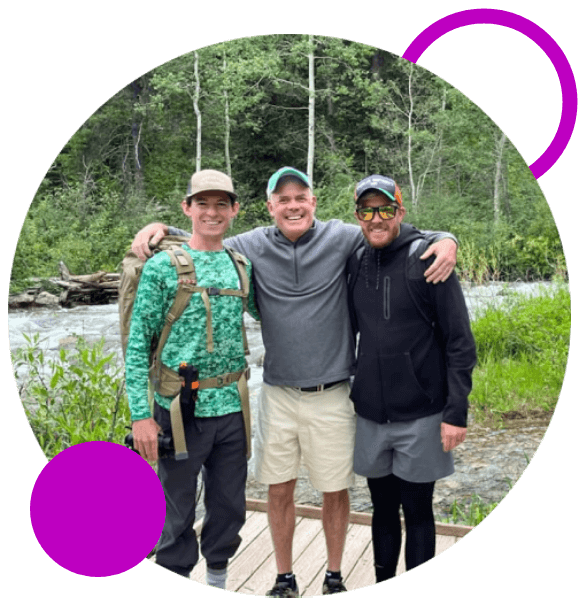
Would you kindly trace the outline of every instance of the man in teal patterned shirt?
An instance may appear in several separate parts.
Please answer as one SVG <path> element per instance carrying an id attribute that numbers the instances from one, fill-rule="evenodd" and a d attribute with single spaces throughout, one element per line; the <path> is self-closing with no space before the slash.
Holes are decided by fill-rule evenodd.
<path id="1" fill-rule="evenodd" d="M 187 577 L 199 559 L 197 537 L 193 529 L 198 475 L 203 470 L 206 512 L 200 538 L 201 552 L 207 561 L 207 584 L 224 588 L 228 562 L 240 544 L 239 532 L 245 520 L 245 487 L 247 468 L 245 429 L 237 381 L 223 387 L 199 389 L 195 408 L 195 418 L 183 422 L 189 458 L 180 461 L 172 457 L 158 458 L 157 438 L 159 431 L 171 434 L 169 409 L 172 399 L 155 392 L 153 417 L 150 410 L 148 395 L 149 354 L 153 337 L 158 338 L 177 291 L 178 275 L 167 253 L 161 252 L 145 263 L 134 304 L 126 356 L 126 383 L 133 426 L 134 447 L 146 460 L 158 462 L 158 474 L 165 493 L 167 508 L 165 525 L 157 548 L 156 563 Z M 228 373 L 243 372 L 246 366 L 242 329 L 243 305 L 238 296 L 210 295 L 211 316 L 206 309 L 200 293 L 194 293 L 182 316 L 175 321 L 161 355 L 161 363 L 176 372 L 182 361 L 197 367 L 200 381 Z M 192 222 L 192 238 L 182 247 L 193 257 L 198 287 L 238 289 L 240 282 L 234 263 L 223 247 L 222 240 L 239 207 L 231 179 L 219 171 L 206 170 L 193 174 L 186 199 L 181 204 L 184 213 Z M 258 320 L 251 283 L 247 310 Z M 214 344 L 208 344 L 207 323 L 210 316 Z M 248 261 L 246 268 L 251 280 L 251 265 Z"/>

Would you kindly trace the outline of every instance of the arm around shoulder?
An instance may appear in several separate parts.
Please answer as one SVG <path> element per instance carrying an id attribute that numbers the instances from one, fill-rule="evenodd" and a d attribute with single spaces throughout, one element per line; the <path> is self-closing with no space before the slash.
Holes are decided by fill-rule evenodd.
<path id="1" fill-rule="evenodd" d="M 436 284 L 447 280 L 453 271 L 456 265 L 457 243 L 456 237 L 450 233 L 435 231 L 425 231 L 426 238 L 432 243 L 421 257 L 422 261 L 435 254 L 435 259 L 425 272 L 425 277 L 427 282 Z"/>

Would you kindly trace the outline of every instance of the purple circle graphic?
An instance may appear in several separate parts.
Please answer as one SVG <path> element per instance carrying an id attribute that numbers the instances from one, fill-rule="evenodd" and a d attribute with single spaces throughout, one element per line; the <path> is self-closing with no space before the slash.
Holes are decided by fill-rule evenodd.
<path id="1" fill-rule="evenodd" d="M 473 9 L 455 13 L 438 20 L 418 35 L 409 46 L 402 57 L 411 62 L 415 63 L 426 49 L 435 41 L 448 32 L 467 25 L 480 24 L 491 24 L 505 26 L 524 34 L 538 45 L 550 59 L 556 70 L 560 81 L 562 92 L 562 110 L 560 123 L 555 136 L 548 148 L 530 167 L 533 175 L 537 179 L 550 169 L 558 159 L 566 147 L 574 129 L 577 111 L 577 91 L 574 76 L 570 65 L 565 55 L 555 41 L 542 29 L 533 22 L 518 15 L 510 12 L 492 9 Z"/>
<path id="2" fill-rule="evenodd" d="M 30 511 L 32 525 L 36 537 L 46 554 L 62 567 L 80 575 L 99 577 L 120 574 L 140 563 L 151 551 L 156 544 L 164 525 L 166 510 L 163 489 L 156 474 L 147 462 L 134 452 L 118 444 L 105 442 L 87 442 L 65 449 L 47 464 L 37 479 L 31 496 Z"/>

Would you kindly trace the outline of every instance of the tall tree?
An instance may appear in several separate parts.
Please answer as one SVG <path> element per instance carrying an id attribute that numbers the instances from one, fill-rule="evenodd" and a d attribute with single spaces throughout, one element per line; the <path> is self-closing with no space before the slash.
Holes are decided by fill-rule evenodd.
<path id="1" fill-rule="evenodd" d="M 226 172 L 230 177 L 232 174 L 230 152 L 229 145 L 230 147 L 230 136 L 231 130 L 230 123 L 229 100 L 229 95 L 227 82 L 225 78 L 227 71 L 227 63 L 225 46 L 222 44 L 223 62 L 223 67 L 224 85 L 223 89 L 224 105 L 224 125 L 225 129 L 224 140 L 224 152 L 225 158 Z"/>
<path id="2" fill-rule="evenodd" d="M 311 34 L 308 39 L 309 44 L 308 57 L 308 73 L 309 77 L 308 100 L 308 145 L 307 168 L 307 174 L 313 182 L 314 177 L 314 163 L 315 141 L 315 104 L 316 100 L 315 81 L 314 45 L 314 38 Z"/>
<path id="3" fill-rule="evenodd" d="M 503 154 L 507 138 L 504 132 L 500 132 L 495 144 L 495 166 L 494 189 L 493 198 L 494 222 L 496 226 L 499 221 L 501 213 L 501 194 L 500 196 L 503 161 Z"/>
<path id="4" fill-rule="evenodd" d="M 197 51 L 193 51 L 194 63 L 194 88 L 192 97 L 194 110 L 197 122 L 196 139 L 196 172 L 201 171 L 201 156 L 202 128 L 202 119 L 199 106 L 200 90 L 201 89 L 199 75 L 199 56 Z"/>

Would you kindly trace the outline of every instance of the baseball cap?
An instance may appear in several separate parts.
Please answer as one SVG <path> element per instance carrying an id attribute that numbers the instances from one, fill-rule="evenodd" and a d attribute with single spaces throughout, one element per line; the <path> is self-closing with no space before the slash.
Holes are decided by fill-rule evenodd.
<path id="1" fill-rule="evenodd" d="M 268 182 L 267 189 L 267 197 L 270 198 L 275 191 L 279 182 L 283 177 L 292 176 L 297 178 L 309 188 L 312 188 L 310 180 L 306 174 L 292 167 L 282 167 L 271 176 Z"/>
<path id="2" fill-rule="evenodd" d="M 197 172 L 193 174 L 188 185 L 186 198 L 188 198 L 204 191 L 215 190 L 223 191 L 229 194 L 235 203 L 237 200 L 237 196 L 234 190 L 231 178 L 226 174 L 216 170 L 207 169 Z"/>
<path id="3" fill-rule="evenodd" d="M 380 191 L 387 196 L 390 200 L 395 201 L 402 206 L 402 194 L 399 187 L 392 178 L 380 175 L 371 175 L 361 180 L 356 186 L 354 194 L 355 203 L 357 203 L 366 191 L 373 189 Z"/>

